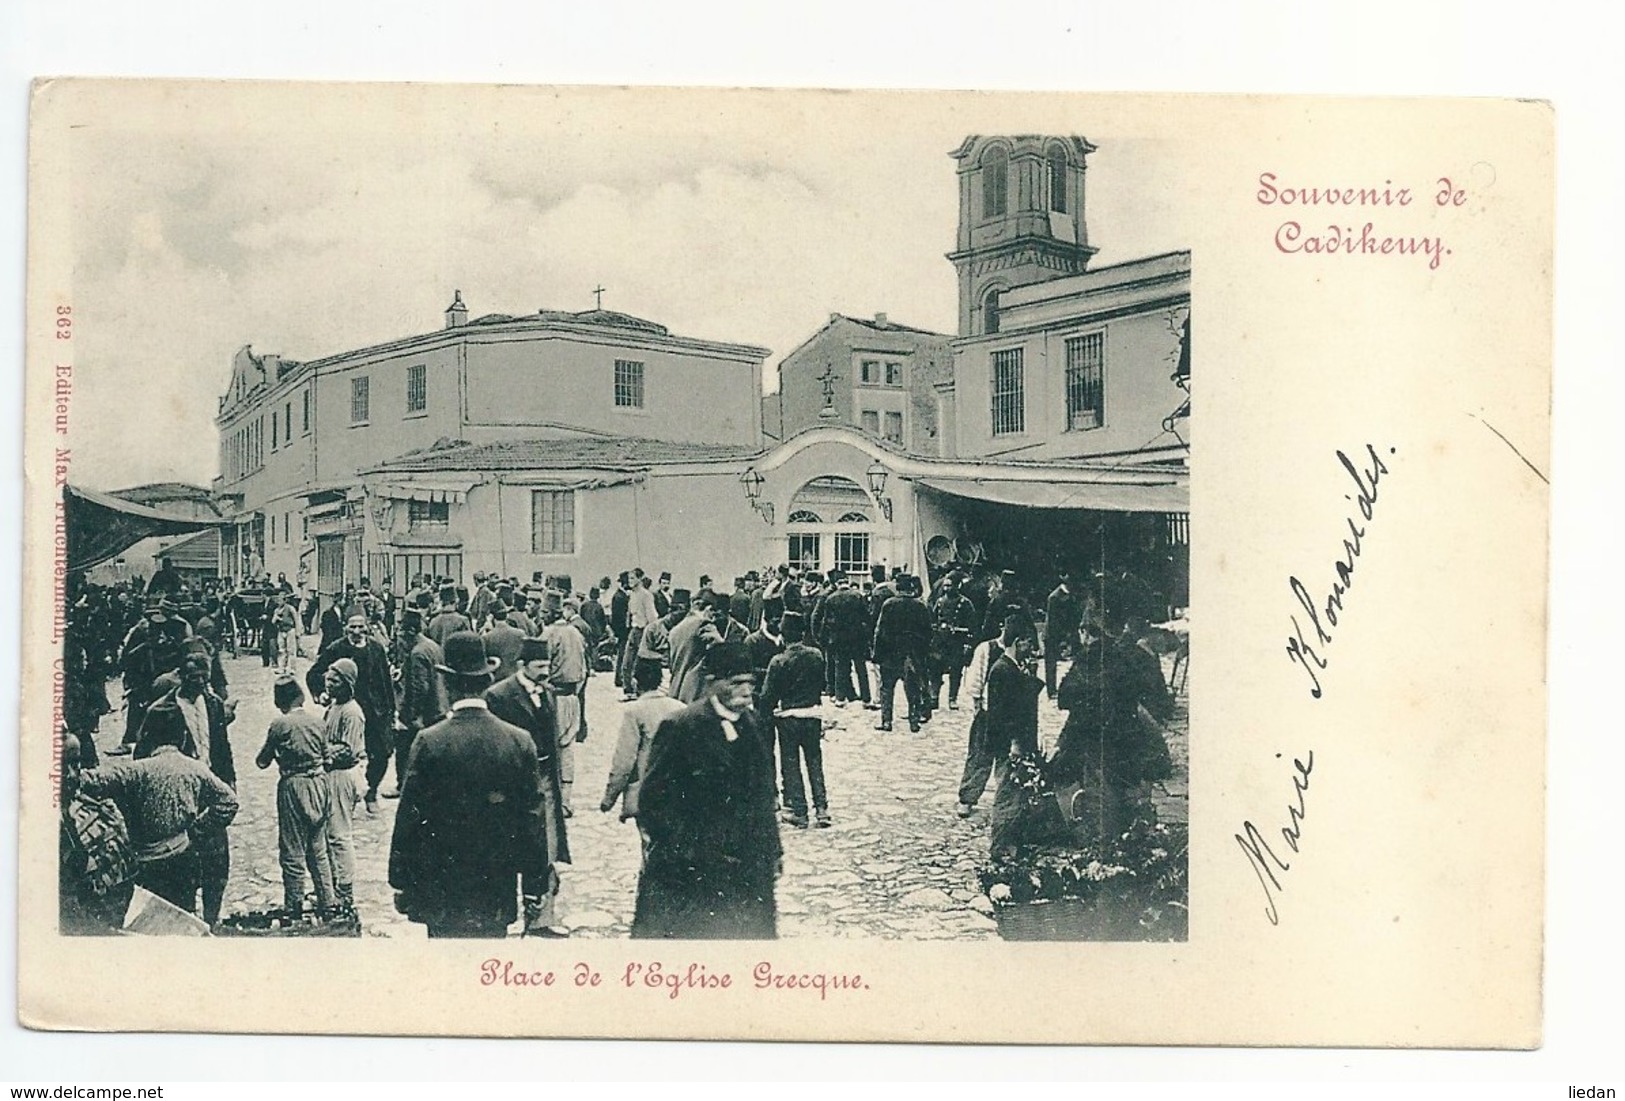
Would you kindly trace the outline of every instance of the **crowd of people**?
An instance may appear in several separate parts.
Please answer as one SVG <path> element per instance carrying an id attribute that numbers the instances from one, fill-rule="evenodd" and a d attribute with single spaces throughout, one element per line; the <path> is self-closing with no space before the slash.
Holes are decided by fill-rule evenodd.
<path id="1" fill-rule="evenodd" d="M 1170 771 L 1166 744 L 1145 718 L 1168 719 L 1172 701 L 1146 633 L 1154 599 L 1126 581 L 1097 577 L 1078 590 L 1066 574 L 1035 608 L 1009 574 L 946 570 L 930 583 L 903 570 L 821 574 L 781 564 L 720 587 L 703 575 L 692 590 L 634 568 L 578 593 L 567 576 L 531 582 L 477 573 L 468 588 L 449 578 L 413 577 L 403 594 L 363 579 L 317 609 L 282 578 L 202 593 L 77 586 L 70 604 L 62 802 L 62 927 L 66 933 L 116 930 L 136 885 L 215 927 L 230 874 L 236 776 L 228 730 L 237 714 L 220 655 L 253 646 L 275 671 L 273 718 L 254 763 L 279 770 L 276 802 L 284 913 L 325 920 L 355 911 L 355 814 L 398 798 L 388 868 L 398 910 L 437 937 L 502 936 L 518 920 L 528 935 L 557 936 L 558 865 L 570 863 L 569 820 L 576 814 L 576 745 L 587 737 L 586 686 L 594 675 L 612 677 L 622 700 L 620 728 L 598 810 L 635 823 L 642 848 L 633 937 L 772 938 L 782 827 L 813 830 L 834 824 L 821 747 L 831 714 L 873 712 L 876 732 L 922 732 L 940 709 L 974 708 L 955 810 L 969 818 L 993 781 L 992 850 L 1032 839 L 1024 785 L 1033 768 L 1088 792 L 1105 828 Z M 116 713 L 104 691 L 111 673 L 123 675 L 125 713 L 119 744 L 98 760 L 99 717 Z M 1038 749 L 1038 700 L 1045 694 L 1069 715 L 1051 758 Z M 320 635 L 301 677 L 304 638 Z"/>

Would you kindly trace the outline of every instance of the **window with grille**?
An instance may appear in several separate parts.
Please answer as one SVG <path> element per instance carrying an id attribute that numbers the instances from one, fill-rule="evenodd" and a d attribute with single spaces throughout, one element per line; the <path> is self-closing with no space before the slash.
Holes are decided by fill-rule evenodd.
<path id="1" fill-rule="evenodd" d="M 903 382 L 903 368 L 901 362 L 886 362 L 885 367 L 885 383 L 889 386 L 901 386 Z"/>
<path id="2" fill-rule="evenodd" d="M 575 553 L 575 494 L 573 490 L 533 490 L 532 495 L 532 554 L 563 555 Z"/>
<path id="3" fill-rule="evenodd" d="M 1005 215 L 1007 207 L 1008 154 L 1003 146 L 993 146 L 985 152 L 981 160 L 984 217 L 992 217 Z"/>
<path id="4" fill-rule="evenodd" d="M 408 502 L 408 517 L 409 527 L 413 530 L 424 530 L 445 529 L 449 524 L 449 503 L 445 501 L 423 501 L 413 500 Z"/>
<path id="5" fill-rule="evenodd" d="M 879 435 L 880 429 L 879 412 L 874 410 L 863 410 L 860 414 L 860 426 L 864 431 L 872 434 Z"/>
<path id="6" fill-rule="evenodd" d="M 815 533 L 793 533 L 788 536 L 788 561 L 790 565 L 810 570 L 820 569 L 820 536 Z"/>
<path id="7" fill-rule="evenodd" d="M 994 352 L 992 358 L 992 405 L 991 409 L 992 431 L 994 435 L 1016 434 L 1024 431 L 1023 349 L 1015 348 Z"/>
<path id="8" fill-rule="evenodd" d="M 410 365 L 408 369 L 406 395 L 406 412 L 411 413 L 425 412 L 427 404 L 426 365 Z"/>
<path id="9" fill-rule="evenodd" d="M 644 384 L 644 364 L 638 361 L 616 360 L 614 371 L 614 402 L 617 407 L 642 409 L 645 403 Z"/>
<path id="10" fill-rule="evenodd" d="M 1068 431 L 1098 428 L 1103 425 L 1104 400 L 1103 355 L 1104 333 L 1093 333 L 1065 340 L 1065 382 L 1067 427 Z"/>
<path id="11" fill-rule="evenodd" d="M 351 424 L 358 424 L 367 423 L 370 419 L 370 378 L 366 376 L 351 379 Z"/>
<path id="12" fill-rule="evenodd" d="M 882 379 L 880 361 L 874 360 L 862 360 L 860 367 L 860 378 L 863 385 L 878 385 Z"/>
<path id="13" fill-rule="evenodd" d="M 1065 213 L 1067 209 L 1067 162 L 1065 150 L 1056 145 L 1047 152 L 1050 200 L 1050 211 Z"/>
<path id="14" fill-rule="evenodd" d="M 869 534 L 865 532 L 838 532 L 835 536 L 835 568 L 850 574 L 867 574 L 870 568 L 869 555 Z"/>
<path id="15" fill-rule="evenodd" d="M 886 412 L 884 416 L 884 439 L 899 444 L 903 444 L 903 415 L 899 412 Z"/>

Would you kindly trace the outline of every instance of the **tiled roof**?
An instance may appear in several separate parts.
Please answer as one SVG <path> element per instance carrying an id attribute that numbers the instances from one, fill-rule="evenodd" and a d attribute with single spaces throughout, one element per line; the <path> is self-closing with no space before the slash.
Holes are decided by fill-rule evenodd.
<path id="1" fill-rule="evenodd" d="M 717 461 L 747 457 L 758 453 L 756 448 L 736 445 L 691 443 L 634 437 L 588 438 L 509 440 L 476 445 L 463 441 L 449 441 L 403 455 L 373 468 L 378 473 L 417 473 L 457 471 L 500 471 L 546 469 L 635 469 L 664 464 Z"/>
<path id="2" fill-rule="evenodd" d="M 952 338 L 950 334 L 940 333 L 888 320 L 884 325 L 872 318 L 854 317 L 847 315 L 841 315 L 847 320 L 877 332 L 884 332 L 897 331 L 938 337 L 946 341 Z"/>

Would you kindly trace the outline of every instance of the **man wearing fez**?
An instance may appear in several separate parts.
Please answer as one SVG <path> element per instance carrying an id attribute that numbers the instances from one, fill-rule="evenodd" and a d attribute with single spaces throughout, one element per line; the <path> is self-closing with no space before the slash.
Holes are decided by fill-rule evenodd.
<path id="1" fill-rule="evenodd" d="M 197 649 L 185 655 L 176 674 L 160 678 L 158 685 L 175 684 L 158 702 L 179 712 L 184 723 L 180 745 L 182 754 L 200 761 L 221 781 L 235 791 L 236 777 L 228 727 L 235 719 L 236 702 L 224 700 L 210 688 L 212 656 Z M 206 832 L 193 839 L 203 901 L 202 916 L 210 926 L 217 925 L 230 872 L 230 851 L 228 833 L 224 830 Z M 156 732 L 145 722 L 134 755 L 145 759 L 154 753 Z M 169 719 L 166 709 L 160 718 Z"/>
<path id="2" fill-rule="evenodd" d="M 441 588 L 439 592 L 439 608 L 428 624 L 425 633 L 443 648 L 447 637 L 455 632 L 472 630 L 471 621 L 458 610 L 458 595 L 456 587 L 448 585 Z"/>
<path id="3" fill-rule="evenodd" d="M 1046 618 L 1044 630 L 1044 663 L 1046 692 L 1049 699 L 1054 701 L 1057 691 L 1057 664 L 1064 653 L 1071 654 L 1079 644 L 1079 629 L 1082 623 L 1083 607 L 1079 597 L 1072 591 L 1070 573 L 1064 569 L 1060 574 L 1057 586 L 1049 595 L 1046 602 Z"/>
<path id="4" fill-rule="evenodd" d="M 806 619 L 801 613 L 789 612 L 783 616 L 782 627 L 786 650 L 770 660 L 761 692 L 759 713 L 776 725 L 786 823 L 803 830 L 809 825 L 807 791 L 809 786 L 818 827 L 825 828 L 831 826 L 822 762 L 822 722 L 820 718 L 782 715 L 777 712 L 816 707 L 821 703 L 825 676 L 824 654 L 806 642 Z M 806 770 L 806 786 L 802 778 L 803 762 Z"/>
<path id="5" fill-rule="evenodd" d="M 671 694 L 681 702 L 692 703 L 702 695 L 705 687 L 704 658 L 710 647 L 723 643 L 723 636 L 718 626 L 714 598 L 701 595 L 694 597 L 688 616 L 671 629 L 669 639 L 671 678 Z M 686 593 L 679 589 L 674 604 L 681 604 Z"/>
<path id="6" fill-rule="evenodd" d="M 514 674 L 520 659 L 521 644 L 526 636 L 523 630 L 508 622 L 509 606 L 499 594 L 489 605 L 491 624 L 483 631 L 482 636 L 488 655 L 500 660 L 495 675 L 500 681 Z"/>
<path id="7" fill-rule="evenodd" d="M 660 611 L 650 586 L 650 580 L 639 571 L 635 573 L 632 585 L 628 591 L 629 607 L 629 633 L 622 654 L 622 685 L 624 702 L 636 698 L 638 690 L 635 680 L 636 663 L 645 647 L 643 635 L 667 614 Z"/>
<path id="8" fill-rule="evenodd" d="M 548 647 L 548 683 L 557 711 L 558 735 L 557 742 L 561 782 L 563 814 L 567 817 L 573 816 L 572 793 L 574 778 L 574 745 L 585 739 L 583 690 L 589 674 L 586 644 L 579 629 L 564 616 L 564 604 L 559 593 L 550 591 L 544 609 L 544 616 L 549 622 L 540 635 Z"/>
<path id="9" fill-rule="evenodd" d="M 126 693 L 127 722 L 121 745 L 109 751 L 109 755 L 128 755 L 135 746 L 146 710 L 163 692 L 154 690 L 154 681 L 178 667 L 187 640 L 192 636 L 190 626 L 178 615 L 174 603 L 162 597 L 152 597 L 147 600 L 143 619 L 135 624 L 124 639 L 120 655 Z"/>
<path id="10" fill-rule="evenodd" d="M 438 669 L 443 660 L 442 648 L 423 633 L 422 611 L 409 608 L 401 617 L 401 634 L 405 655 L 401 669 L 401 691 L 394 750 L 396 783 L 394 788 L 382 793 L 385 798 L 398 798 L 413 741 L 418 732 L 444 718 L 449 708 L 445 687 Z"/>
<path id="11" fill-rule="evenodd" d="M 662 617 L 669 613 L 673 602 L 672 579 L 670 571 L 662 571 L 659 576 L 658 586 L 653 593 L 653 598 L 658 616 Z"/>
<path id="12" fill-rule="evenodd" d="M 876 622 L 872 651 L 880 673 L 881 718 L 877 728 L 882 731 L 892 731 L 895 691 L 899 680 L 903 683 L 910 732 L 917 732 L 929 713 L 922 682 L 932 636 L 932 619 L 930 611 L 918 597 L 920 587 L 918 579 L 904 574 L 896 581 L 898 593 L 885 601 Z"/>
<path id="13" fill-rule="evenodd" d="M 124 815 L 137 864 L 135 883 L 189 913 L 195 912 L 201 879 L 199 847 L 212 847 L 238 812 L 236 793 L 199 760 L 182 752 L 181 746 L 190 736 L 186 721 L 172 699 L 166 698 L 150 707 L 142 733 L 144 757 L 81 774 L 80 787 L 88 796 L 110 796 Z"/>
<path id="14" fill-rule="evenodd" d="M 626 670 L 628 659 L 626 651 L 630 627 L 630 593 L 631 579 L 628 571 L 622 571 L 618 576 L 617 585 L 611 597 L 608 622 L 610 630 L 617 643 L 617 649 L 614 673 L 614 683 L 626 693 L 627 683 Z"/>
<path id="15" fill-rule="evenodd" d="M 706 689 L 700 699 L 662 722 L 650 748 L 648 767 L 639 792 L 639 825 L 648 835 L 647 856 L 640 878 L 631 936 L 641 939 L 772 939 L 776 937 L 775 885 L 782 854 L 776 818 L 769 730 L 753 711 L 754 679 L 743 645 L 724 643 L 710 647 L 705 658 Z"/>
<path id="16" fill-rule="evenodd" d="M 366 790 L 365 800 L 369 813 L 376 813 L 379 786 L 389 767 L 396 710 L 395 690 L 387 654 L 382 644 L 370 635 L 367 620 L 364 615 L 351 615 L 346 622 L 344 635 L 320 654 L 306 675 L 306 685 L 313 699 L 324 696 L 326 670 L 338 659 L 347 658 L 355 663 L 357 675 L 354 685 L 354 697 L 365 717 Z"/>
<path id="17" fill-rule="evenodd" d="M 522 643 L 516 672 L 493 685 L 483 694 L 493 716 L 525 731 L 533 743 L 541 775 L 542 815 L 547 834 L 549 865 L 570 864 L 561 777 L 557 705 L 548 688 L 551 649 L 543 638 L 526 638 Z M 552 872 L 536 881 L 527 877 L 522 887 L 526 903 L 526 933 L 550 937 L 568 935 L 557 927 L 554 910 L 558 885 L 557 874 Z"/>
<path id="18" fill-rule="evenodd" d="M 852 587 L 845 573 L 837 570 L 830 575 L 835 589 L 825 598 L 820 635 L 833 683 L 833 697 L 841 703 L 859 698 L 865 705 L 871 701 L 871 694 L 866 660 L 871 626 L 867 603 L 862 594 Z M 857 696 L 854 696 L 853 677 L 855 672 Z"/>
<path id="19" fill-rule="evenodd" d="M 497 661 L 486 656 L 480 637 L 469 631 L 450 634 L 444 646 L 445 662 L 440 667 L 452 699 L 450 716 L 417 735 L 406 772 L 389 858 L 389 881 L 397 892 L 396 908 L 411 920 L 426 925 L 429 937 L 503 937 L 518 915 L 518 882 L 546 883 L 551 874 L 543 806 L 543 782 L 534 741 L 527 732 L 492 715 L 484 695 Z"/>

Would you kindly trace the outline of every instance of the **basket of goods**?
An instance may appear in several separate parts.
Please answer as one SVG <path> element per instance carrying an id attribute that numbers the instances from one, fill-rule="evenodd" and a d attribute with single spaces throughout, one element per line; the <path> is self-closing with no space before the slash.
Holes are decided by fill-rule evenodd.
<path id="1" fill-rule="evenodd" d="M 311 908 L 300 911 L 274 909 L 232 914 L 222 919 L 213 931 L 215 936 L 236 937 L 361 937 L 363 928 L 354 907 L 339 906 L 321 910 Z"/>

